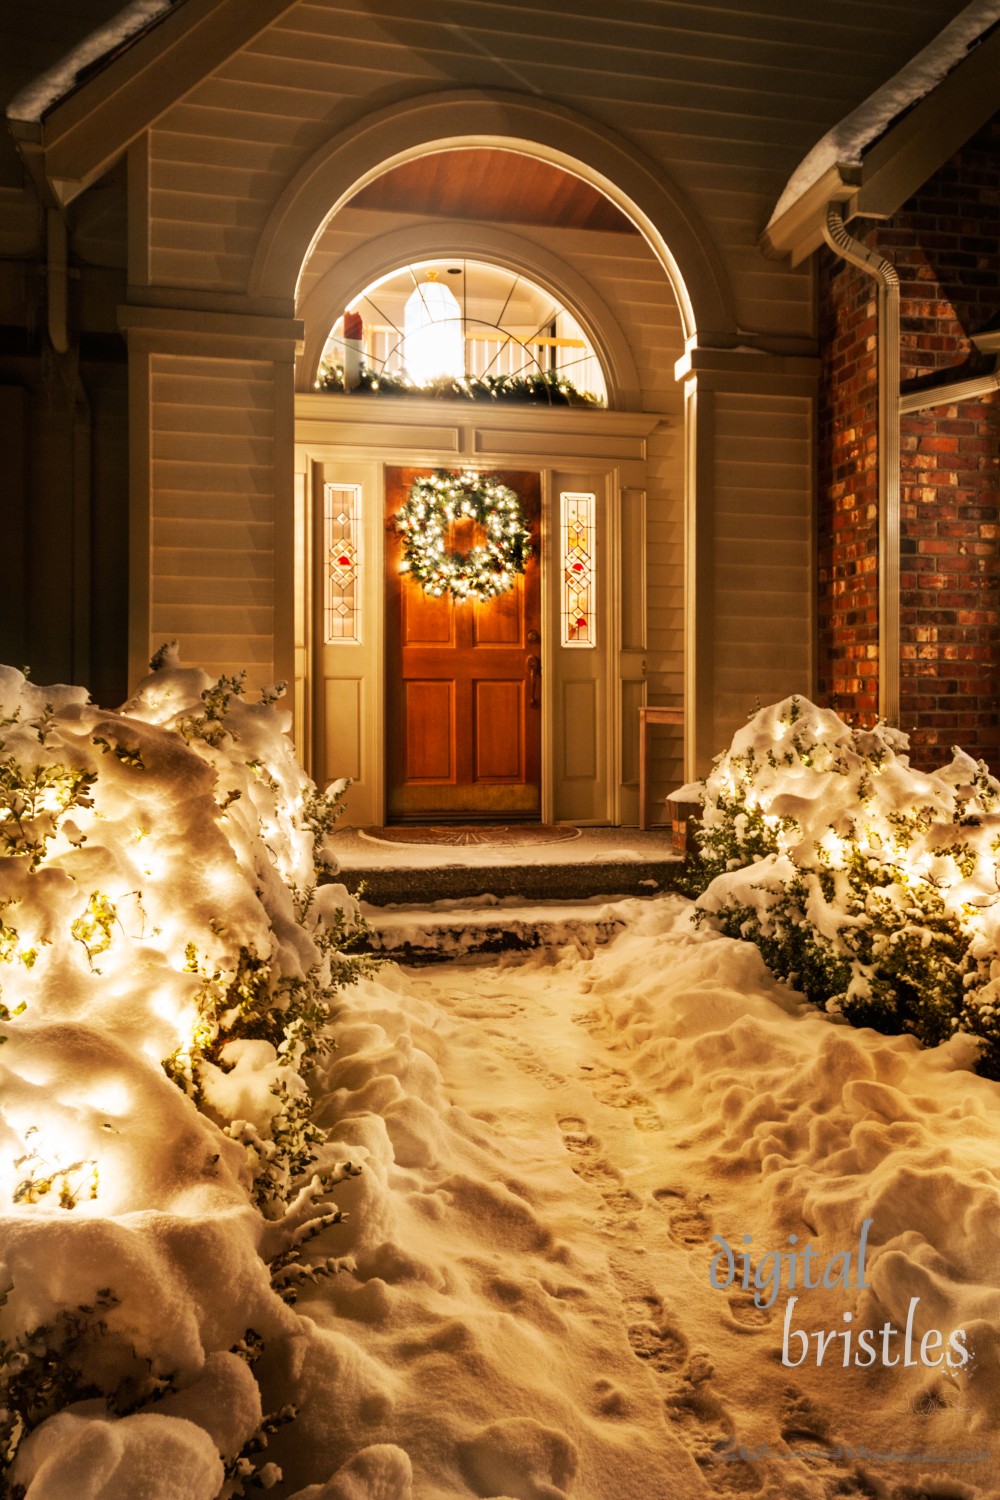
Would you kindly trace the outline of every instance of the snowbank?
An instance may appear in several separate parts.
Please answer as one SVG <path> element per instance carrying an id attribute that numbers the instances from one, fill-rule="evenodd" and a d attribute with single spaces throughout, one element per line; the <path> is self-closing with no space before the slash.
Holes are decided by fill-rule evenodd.
<path id="1" fill-rule="evenodd" d="M 873 1366 L 865 1376 L 845 1378 L 840 1344 L 832 1358 L 842 1432 L 864 1427 L 866 1401 L 887 1399 L 894 1382 L 911 1381 L 911 1398 L 933 1394 L 943 1412 L 963 1400 L 972 1430 L 989 1430 L 1000 1415 L 1000 1275 L 992 1229 L 1000 1203 L 1000 1088 L 968 1072 L 975 1046 L 964 1036 L 922 1052 L 910 1037 L 890 1037 L 829 1022 L 768 977 L 754 948 L 696 930 L 681 911 L 667 934 L 632 932 L 596 959 L 590 1000 L 614 1051 L 628 1055 L 636 1079 L 655 1097 L 670 1099 L 688 1124 L 677 1142 L 716 1209 L 716 1231 L 741 1250 L 744 1231 L 751 1233 L 753 1263 L 761 1267 L 765 1250 L 789 1253 L 789 1235 L 812 1241 L 825 1258 L 856 1245 L 863 1220 L 872 1219 L 868 1271 L 872 1290 L 802 1292 L 807 1327 L 843 1327 L 842 1314 L 850 1310 L 859 1326 L 878 1328 L 887 1318 L 901 1331 L 915 1297 L 915 1331 L 963 1329 L 973 1354 L 968 1364 L 914 1362 L 908 1370 Z"/>
<path id="2" fill-rule="evenodd" d="M 961 750 L 942 770 L 924 774 L 909 766 L 907 737 L 882 725 L 859 731 L 803 698 L 791 698 L 758 712 L 736 736 L 705 782 L 682 789 L 675 798 L 704 803 L 700 861 L 708 884 L 698 902 L 700 912 L 721 930 L 757 943 L 773 971 L 798 986 L 809 999 L 854 1021 L 886 1031 L 905 1031 L 932 1045 L 960 1030 L 980 1038 L 980 1069 L 1000 1077 L 1000 783 Z"/>
<path id="3" fill-rule="evenodd" d="M 308 1063 L 326 1047 L 331 998 L 353 971 L 338 949 L 355 907 L 340 886 L 316 887 L 316 858 L 337 811 L 339 788 L 323 798 L 299 769 L 272 701 L 248 704 L 238 684 L 182 669 L 168 648 L 122 714 L 96 709 L 79 688 L 38 688 L 13 669 L 0 668 L 0 1131 L 0 1288 L 9 1289 L 0 1314 L 0 1450 L 33 1500 L 62 1495 L 73 1471 L 87 1465 L 96 1495 L 145 1493 L 145 1475 L 168 1465 L 175 1500 L 221 1492 L 223 1458 L 232 1477 L 262 1417 L 250 1364 L 258 1338 L 289 1337 L 300 1323 L 271 1281 L 277 1266 L 283 1291 L 301 1269 L 297 1247 L 324 1218 L 322 1175 L 344 1176 L 309 1117 Z"/>

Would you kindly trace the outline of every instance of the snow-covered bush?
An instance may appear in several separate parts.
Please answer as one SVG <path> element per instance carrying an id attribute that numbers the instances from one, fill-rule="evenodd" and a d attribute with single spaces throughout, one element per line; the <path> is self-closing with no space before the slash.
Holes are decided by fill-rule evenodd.
<path id="1" fill-rule="evenodd" d="M 957 749 L 950 764 L 935 773 L 918 772 L 909 765 L 907 736 L 882 724 L 868 730 L 850 727 L 834 713 L 797 696 L 757 712 L 716 762 L 709 778 L 674 794 L 676 799 L 702 802 L 699 913 L 720 931 L 756 943 L 772 971 L 796 986 L 809 1000 L 859 1025 L 908 1033 L 933 1046 L 962 1029 L 980 1038 L 979 1071 L 1000 1078 L 1000 787 L 984 766 Z"/>
<path id="2" fill-rule="evenodd" d="M 263 1336 L 292 1327 L 287 1290 L 303 1274 L 298 1252 L 312 1230 L 339 1218 L 323 1210 L 325 1187 L 355 1169 L 325 1158 L 324 1133 L 311 1122 L 310 1068 L 327 1048 L 333 998 L 365 965 L 348 951 L 358 922 L 356 905 L 341 885 L 317 882 L 346 782 L 320 793 L 298 765 L 272 694 L 251 705 L 236 678 L 215 683 L 165 649 L 122 713 L 101 711 L 80 688 L 34 686 L 12 668 L 0 668 L 0 1461 L 11 1460 L 32 1428 L 39 1438 L 23 1450 L 48 1455 L 57 1421 L 56 1466 L 65 1442 L 112 1455 L 162 1441 L 212 1495 L 254 1467 L 242 1453 L 265 1419 L 239 1402 L 223 1440 L 204 1446 L 214 1404 L 206 1370 L 257 1389 L 236 1349 L 250 1326 Z M 26 1482 L 34 1457 L 14 1463 L 11 1494 Z M 167 1422 L 164 1390 L 188 1403 Z M 136 1421 L 139 1413 L 162 1417 L 152 1430 Z M 56 1415 L 71 1401 L 81 1420 Z"/>

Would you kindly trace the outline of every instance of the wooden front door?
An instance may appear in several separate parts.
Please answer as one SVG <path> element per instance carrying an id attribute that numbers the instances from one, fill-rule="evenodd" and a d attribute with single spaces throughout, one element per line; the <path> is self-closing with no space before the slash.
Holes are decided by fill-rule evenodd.
<path id="1" fill-rule="evenodd" d="M 430 470 L 386 469 L 386 714 L 387 816 L 389 820 L 532 820 L 541 816 L 540 474 L 503 471 L 498 477 L 518 494 L 533 539 L 525 571 L 508 593 L 488 602 L 429 596 L 415 580 L 400 572 L 401 548 L 393 517 L 406 500 L 414 480 Z M 477 544 L 475 522 L 456 524 L 452 544 L 462 552 Z"/>

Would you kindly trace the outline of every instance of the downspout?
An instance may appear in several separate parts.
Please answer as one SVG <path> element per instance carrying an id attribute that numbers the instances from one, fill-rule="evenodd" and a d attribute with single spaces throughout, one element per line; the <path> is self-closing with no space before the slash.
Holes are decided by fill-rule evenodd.
<path id="1" fill-rule="evenodd" d="M 51 207 L 46 210 L 48 332 L 53 348 L 60 354 L 65 354 L 69 348 L 67 320 L 68 302 L 68 237 L 66 221 L 60 209 Z"/>
<path id="2" fill-rule="evenodd" d="M 871 275 L 878 285 L 878 588 L 879 715 L 887 721 L 897 724 L 899 716 L 900 638 L 900 400 L 900 293 L 898 273 L 889 262 L 850 235 L 843 224 L 840 203 L 829 203 L 823 227 L 824 240 L 841 259 Z"/>

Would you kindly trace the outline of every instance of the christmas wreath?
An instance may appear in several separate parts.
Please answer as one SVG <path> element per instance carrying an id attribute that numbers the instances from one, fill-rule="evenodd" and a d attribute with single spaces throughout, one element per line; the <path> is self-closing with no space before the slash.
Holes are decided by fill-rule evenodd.
<path id="1" fill-rule="evenodd" d="M 433 475 L 415 480 L 406 503 L 396 514 L 396 525 L 402 540 L 403 557 L 401 571 L 411 574 L 433 597 L 449 593 L 460 601 L 472 595 L 489 600 L 512 589 L 516 575 L 522 574 L 531 551 L 530 536 L 517 494 L 493 476 L 437 470 Z M 447 548 L 448 531 L 455 521 L 474 520 L 485 532 L 485 541 L 464 554 Z"/>

